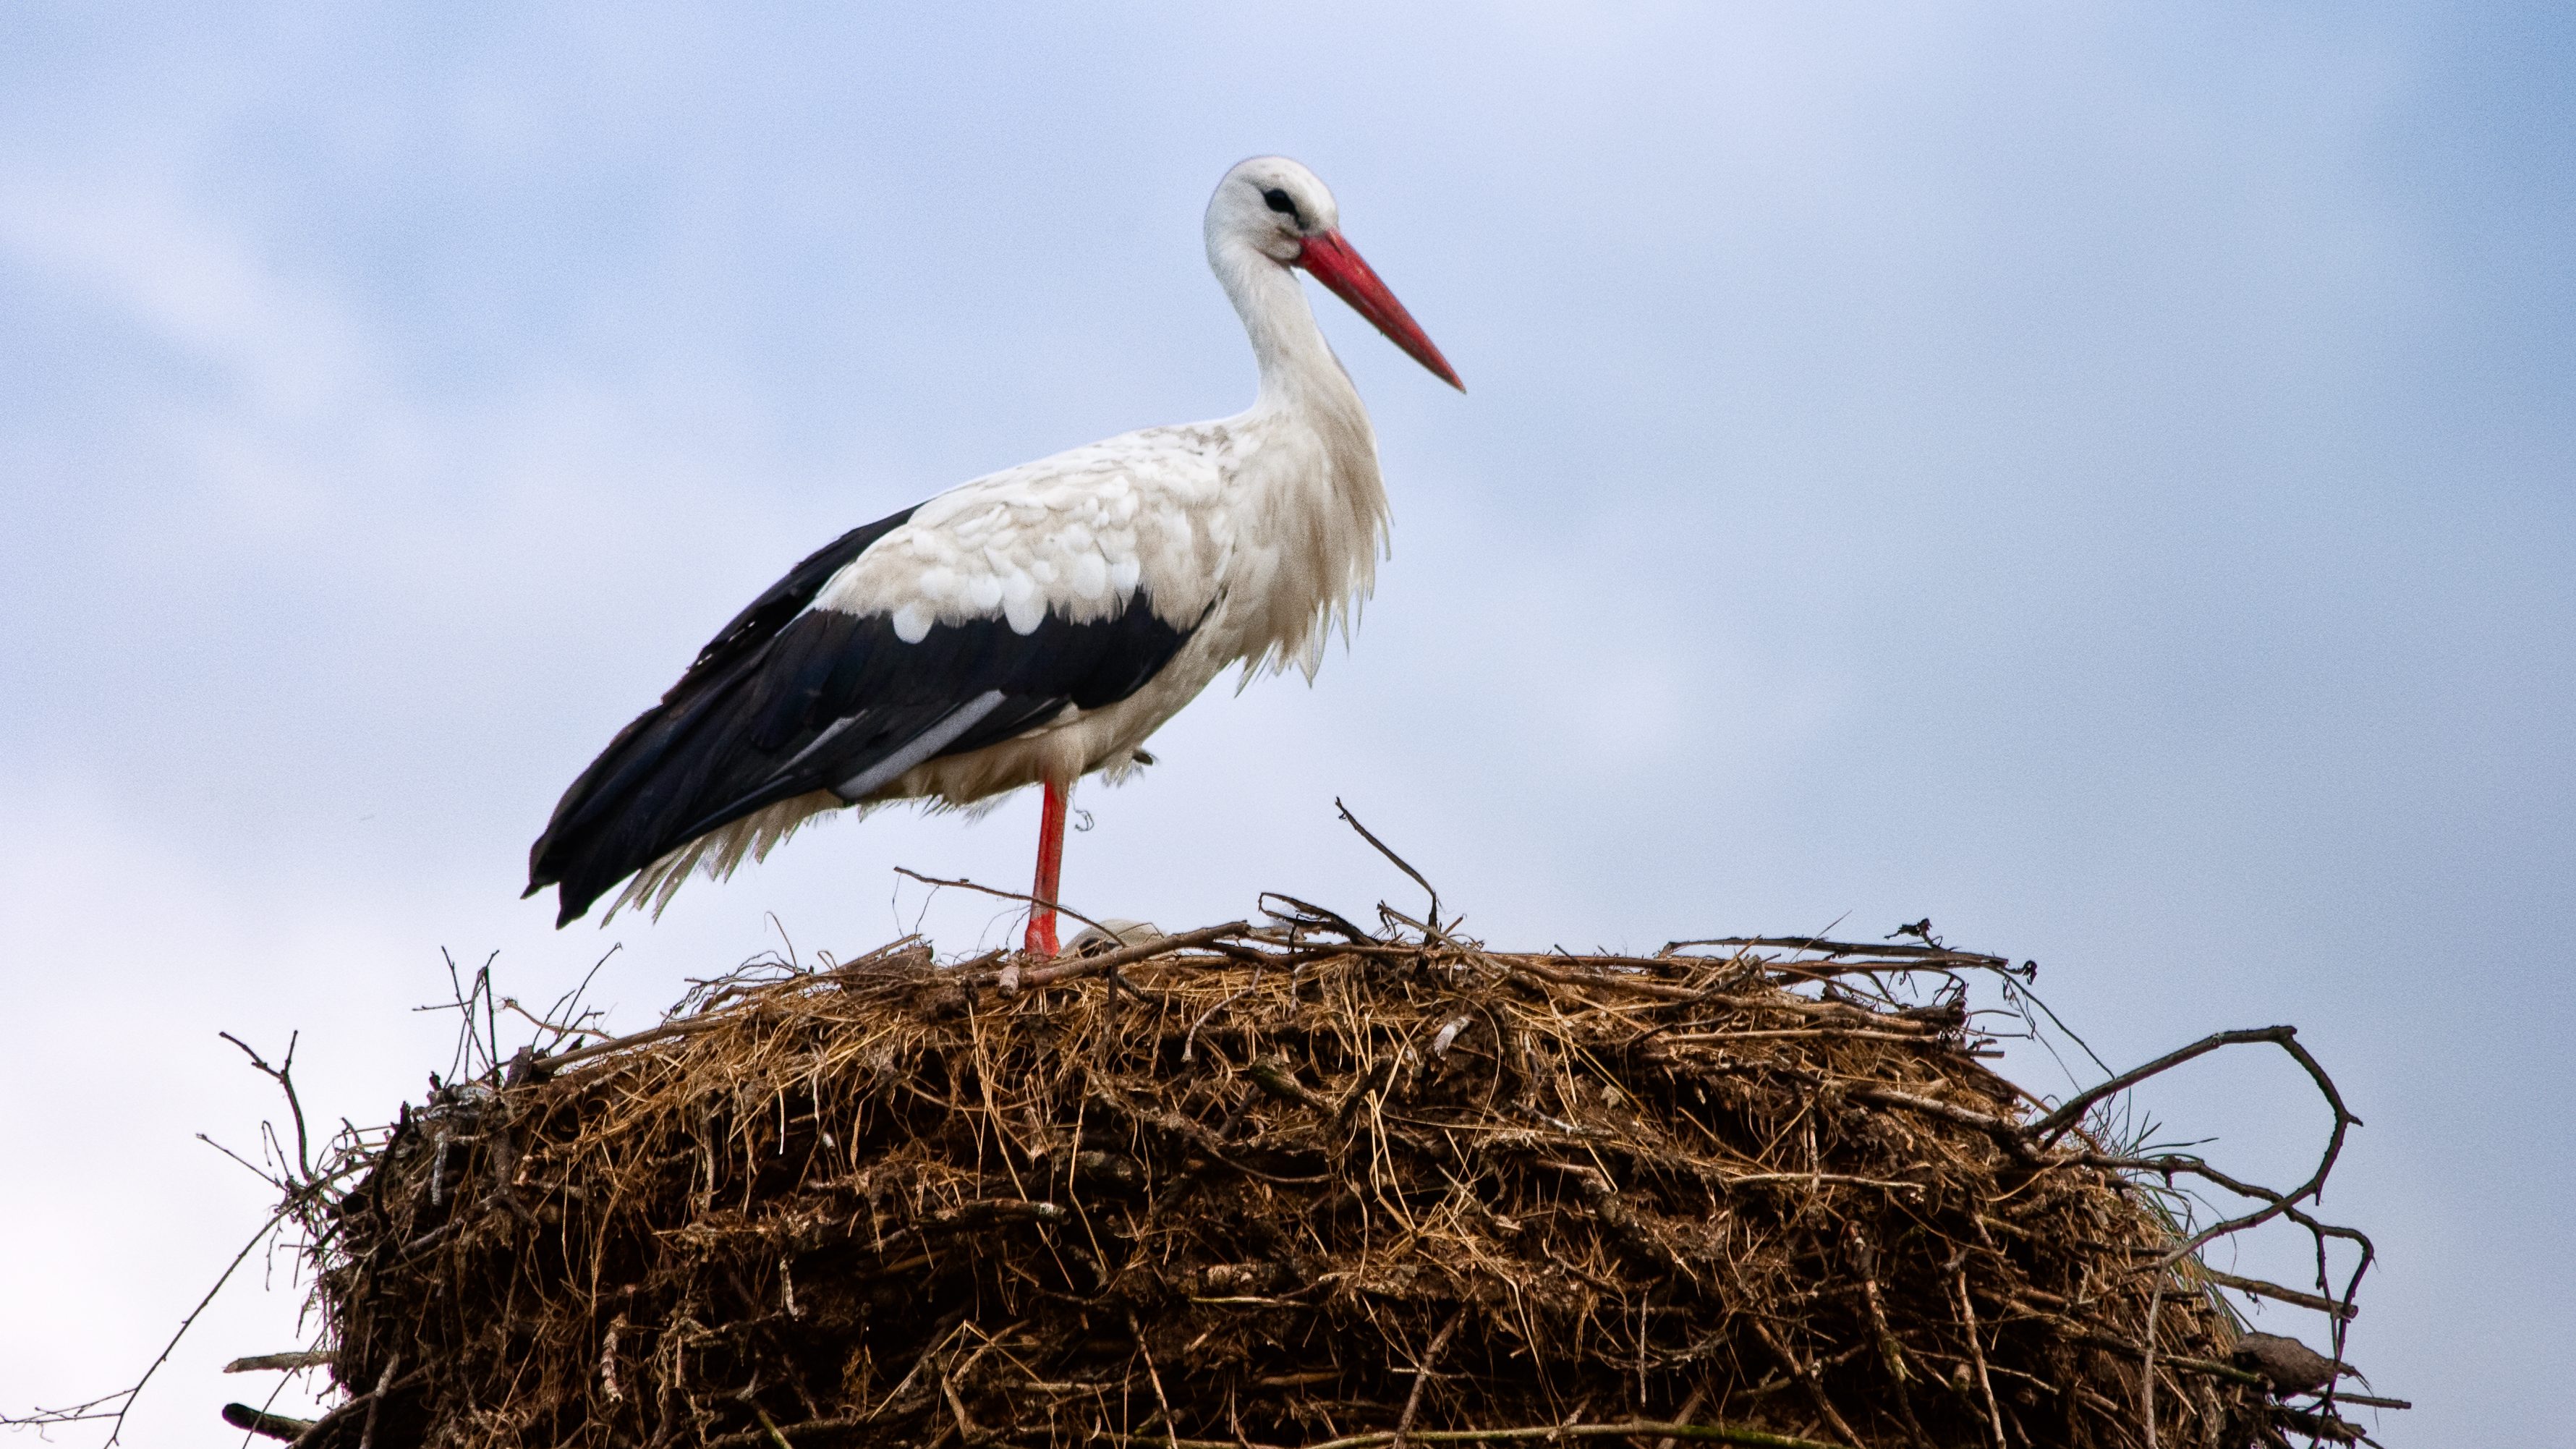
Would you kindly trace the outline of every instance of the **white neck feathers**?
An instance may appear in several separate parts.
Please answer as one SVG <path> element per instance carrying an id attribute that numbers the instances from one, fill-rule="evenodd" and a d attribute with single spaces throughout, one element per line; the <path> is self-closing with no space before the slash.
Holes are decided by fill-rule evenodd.
<path id="1" fill-rule="evenodd" d="M 1387 544 L 1388 512 L 1370 421 L 1354 387 L 1320 331 L 1302 286 L 1292 269 L 1239 239 L 1211 238 L 1210 263 L 1242 321 L 1259 365 L 1259 396 L 1234 426 L 1288 466 L 1247 466 L 1239 481 L 1266 496 L 1243 500 L 1279 550 L 1279 569 L 1244 657 L 1252 673 L 1296 665 L 1311 679 L 1334 627 L 1346 628 L 1373 586 L 1375 563 Z"/>

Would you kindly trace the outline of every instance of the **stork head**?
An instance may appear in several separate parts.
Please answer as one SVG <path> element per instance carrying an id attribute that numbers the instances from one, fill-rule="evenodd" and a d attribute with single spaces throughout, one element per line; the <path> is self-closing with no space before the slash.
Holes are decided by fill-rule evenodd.
<path id="1" fill-rule="evenodd" d="M 1463 383 L 1425 333 L 1340 232 L 1337 203 L 1324 183 L 1302 164 L 1286 157 L 1264 156 L 1244 160 L 1229 171 L 1211 199 L 1206 218 L 1207 239 L 1212 258 L 1223 248 L 1244 247 L 1283 267 L 1302 267 L 1429 371 L 1463 392 Z"/>

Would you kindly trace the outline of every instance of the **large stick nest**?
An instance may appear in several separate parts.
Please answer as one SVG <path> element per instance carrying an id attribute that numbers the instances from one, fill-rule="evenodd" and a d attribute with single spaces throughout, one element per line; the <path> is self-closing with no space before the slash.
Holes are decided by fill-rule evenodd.
<path id="1" fill-rule="evenodd" d="M 611 1445 L 810 1449 L 837 1443 L 1254 1446 L 1539 1434 L 1885 1445 L 2241 1445 L 2341 1420 L 2281 1407 L 2207 1283 L 2175 1200 L 2075 1114 L 2049 1112 L 1983 1065 L 1960 993 L 1885 990 L 2001 961 L 1926 946 L 1879 951 L 1746 942 L 1640 959 L 1501 954 L 1438 932 L 1388 942 L 1308 916 L 1262 931 L 1225 927 L 1054 965 L 995 957 L 944 968 L 916 941 L 828 970 L 742 973 L 709 986 L 653 1032 L 518 1060 L 409 1108 L 321 1232 L 320 1304 L 350 1402 L 301 1436 L 308 1449 Z"/>

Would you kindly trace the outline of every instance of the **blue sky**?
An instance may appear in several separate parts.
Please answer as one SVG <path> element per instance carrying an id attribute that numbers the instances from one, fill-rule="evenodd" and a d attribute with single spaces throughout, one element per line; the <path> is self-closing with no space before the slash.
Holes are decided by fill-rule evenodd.
<path id="1" fill-rule="evenodd" d="M 1406 888 L 1332 818 L 1341 795 L 1499 943 L 1638 946 L 1732 930 L 1883 932 L 1927 913 L 1952 941 L 2040 960 L 2042 990 L 2115 1061 L 2231 1026 L 2297 1022 L 2364 1118 L 2327 1205 L 2384 1249 L 2351 1349 L 2382 1389 L 2416 1399 L 2385 1442 L 2556 1443 L 2576 1428 L 2553 1384 L 2576 1354 L 2566 1036 L 2553 1020 L 2576 901 L 2576 132 L 2576 22 L 2563 7 L 1580 6 L 1014 9 L 303 8 L 17 5 L 0 12 L 0 809 L 0 944 L 20 1023 L 1 1069 L 1 1407 L 83 1395 L 145 1356 L 263 1207 L 259 1186 L 190 1137 L 248 1142 L 269 1104 L 214 1031 L 274 1045 L 298 1027 L 317 1108 L 373 1121 L 444 1059 L 442 947 L 548 999 L 615 943 L 601 995 L 637 1022 L 699 976 L 775 944 L 850 953 L 921 921 L 956 950 L 1006 934 L 986 905 L 899 882 L 893 865 L 1018 885 L 1035 812 L 829 825 L 724 888 L 689 887 L 662 921 L 551 933 L 546 904 L 516 900 L 527 846 L 563 784 L 732 611 L 816 543 L 971 475 L 1133 426 L 1231 413 L 1250 396 L 1250 358 L 1199 253 L 1198 210 L 1226 165 L 1263 150 L 1299 156 L 1337 188 L 1347 229 L 1469 381 L 1451 395 L 1328 299 L 1318 309 L 1376 415 L 1396 512 L 1395 552 L 1355 641 L 1318 680 L 1212 692 L 1157 739 L 1162 764 L 1123 790 L 1088 790 L 1066 872 L 1075 905 L 1179 926 L 1235 915 L 1272 887 L 1358 907 Z M 2248 1058 L 2156 1086 L 2154 1113 L 2285 1182 L 2322 1123 L 2283 1064 Z M 295 1342 L 295 1295 L 282 1274 L 223 1305 L 142 1413 L 147 1438 L 208 1433 L 223 1357 Z M 2300 1245 L 2283 1238 L 2239 1265 L 2295 1277 Z"/>

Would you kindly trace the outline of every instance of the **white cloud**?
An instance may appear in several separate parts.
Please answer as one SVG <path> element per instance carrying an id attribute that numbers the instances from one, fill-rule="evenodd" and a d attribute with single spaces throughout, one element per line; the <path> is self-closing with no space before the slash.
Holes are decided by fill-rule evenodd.
<path id="1" fill-rule="evenodd" d="M 239 234 L 222 228 L 206 209 L 187 203 L 172 179 L 141 174 L 44 176 L 25 170 L 0 178 L 0 244 L 11 261 L 86 292 L 165 343 L 222 369 L 244 407 L 277 423 L 306 421 L 342 399 L 376 389 L 350 318 L 311 287 L 291 284 Z"/>

